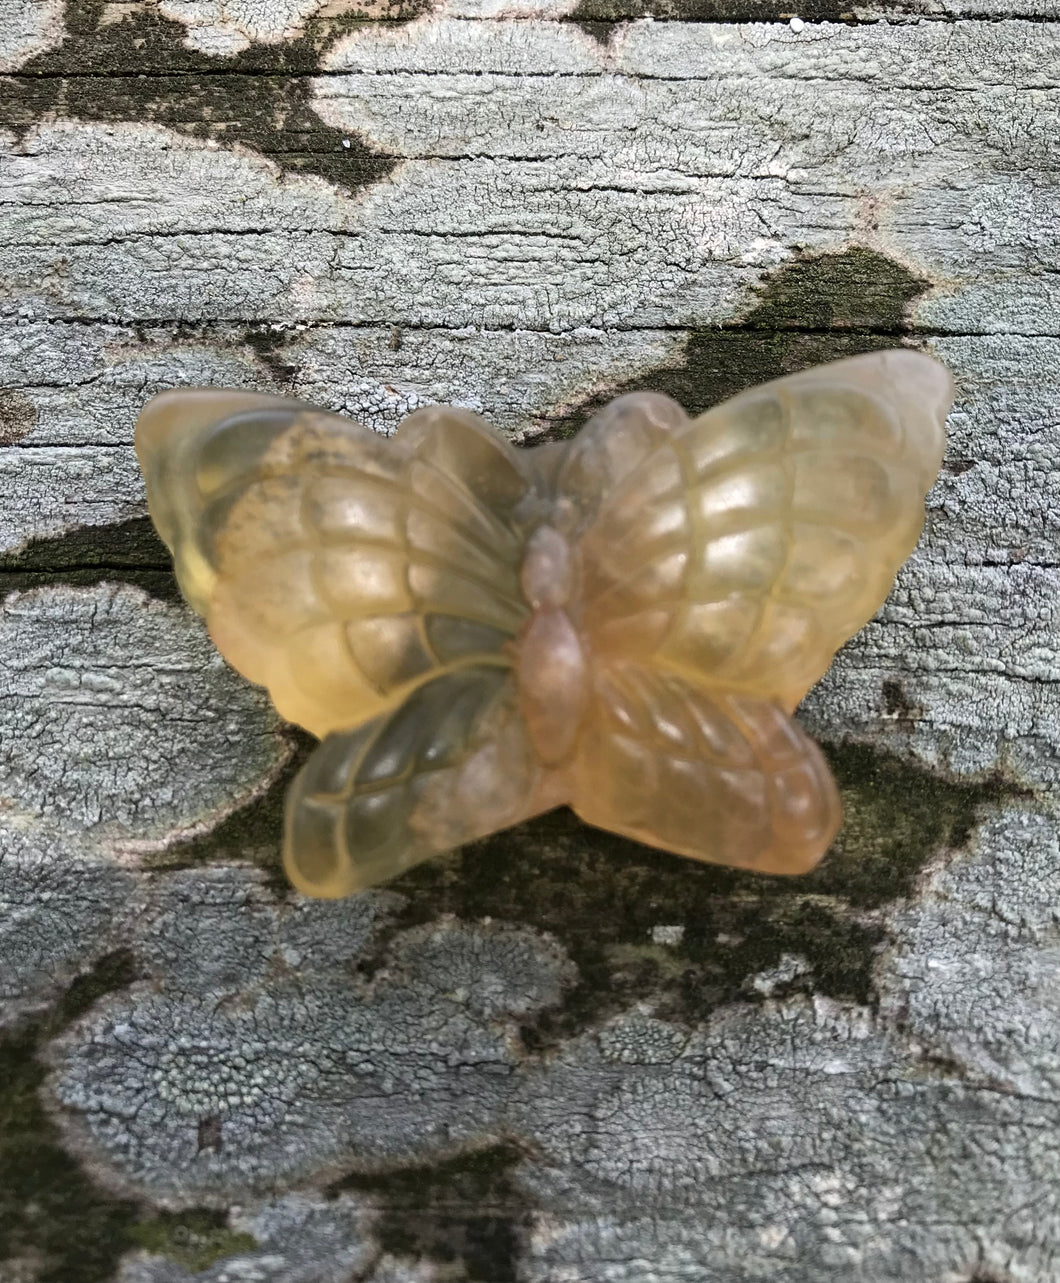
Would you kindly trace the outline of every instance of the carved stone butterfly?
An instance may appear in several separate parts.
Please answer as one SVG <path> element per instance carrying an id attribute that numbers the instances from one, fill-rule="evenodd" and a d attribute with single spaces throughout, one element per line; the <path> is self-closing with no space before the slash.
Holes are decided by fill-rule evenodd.
<path id="1" fill-rule="evenodd" d="M 197 389 L 163 393 L 145 407 L 135 432 L 152 518 L 175 559 L 180 585 L 224 656 L 246 677 L 267 687 L 280 714 L 323 739 L 289 790 L 284 859 L 291 881 L 306 894 L 339 897 L 393 876 L 430 856 L 567 802 L 588 823 L 694 858 L 775 873 L 803 872 L 819 860 L 839 828 L 841 807 L 827 765 L 789 715 L 841 645 L 873 615 L 920 535 L 926 494 L 940 467 L 952 384 L 946 369 L 923 355 L 897 349 L 839 361 L 747 391 L 693 420 L 664 395 L 634 394 L 611 402 L 570 442 L 517 451 L 473 413 L 437 406 L 411 414 L 390 439 L 304 403 L 237 391 Z"/>

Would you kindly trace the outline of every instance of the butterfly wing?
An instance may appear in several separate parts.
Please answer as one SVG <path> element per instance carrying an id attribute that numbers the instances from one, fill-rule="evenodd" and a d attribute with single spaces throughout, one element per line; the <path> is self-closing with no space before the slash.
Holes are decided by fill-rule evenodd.
<path id="1" fill-rule="evenodd" d="M 482 664 L 444 673 L 415 688 L 399 706 L 354 730 L 329 735 L 310 758 L 288 792 L 284 859 L 289 878 L 300 891 L 313 896 L 340 897 L 395 876 L 426 858 L 515 823 L 556 802 L 544 795 L 543 777 L 527 737 L 510 669 Z"/>
<path id="2" fill-rule="evenodd" d="M 619 660 L 597 673 L 592 707 L 574 769 L 574 809 L 588 823 L 704 861 L 770 873 L 800 873 L 815 865 L 838 831 L 841 815 L 839 798 L 827 764 L 816 746 L 775 702 L 748 695 L 706 690 L 675 674 Z"/>
<path id="3" fill-rule="evenodd" d="M 690 681 L 774 699 L 790 710 L 827 668 L 837 648 L 869 620 L 890 590 L 895 574 L 916 543 L 924 518 L 924 499 L 941 462 L 952 383 L 943 366 L 919 353 L 897 350 L 859 356 L 781 379 L 745 392 L 691 421 L 672 400 L 651 394 L 635 394 L 612 403 L 575 439 L 558 478 L 571 532 L 579 540 L 583 579 L 581 624 L 599 654 L 627 655 L 680 672 Z"/>
<path id="4" fill-rule="evenodd" d="M 267 686 L 280 714 L 321 736 L 379 714 L 413 684 L 484 655 L 498 655 L 527 613 L 517 580 L 524 539 L 517 513 L 532 489 L 529 471 L 517 453 L 475 415 L 441 408 L 416 412 L 391 441 L 357 424 L 295 401 L 240 392 L 196 389 L 162 394 L 148 403 L 136 427 L 136 448 L 146 480 L 150 513 L 175 559 L 179 582 L 191 605 L 205 617 L 217 647 L 248 679 Z"/>

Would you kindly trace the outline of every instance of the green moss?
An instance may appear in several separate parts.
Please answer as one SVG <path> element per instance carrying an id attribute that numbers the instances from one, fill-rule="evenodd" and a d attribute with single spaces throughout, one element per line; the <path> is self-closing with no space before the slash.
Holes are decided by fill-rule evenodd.
<path id="1" fill-rule="evenodd" d="M 350 1175 L 333 1187 L 333 1191 L 353 1189 L 367 1195 L 377 1210 L 376 1232 L 382 1252 L 413 1261 L 426 1260 L 438 1267 L 438 1276 L 453 1283 L 517 1283 L 520 1233 L 527 1227 L 530 1209 L 526 1195 L 518 1191 L 511 1178 L 511 1170 L 525 1156 L 513 1145 L 501 1143 L 450 1161 L 414 1167 L 383 1175 Z"/>
<path id="2" fill-rule="evenodd" d="M 240 144 L 269 157 L 289 173 L 314 173 L 347 190 L 358 190 L 385 177 L 397 161 L 370 148 L 354 132 L 328 127 L 311 108 L 311 76 L 320 70 L 320 51 L 362 22 L 355 13 L 310 23 L 302 37 L 276 44 L 255 44 L 234 57 L 219 59 L 186 48 L 184 25 L 160 17 L 156 5 L 130 6 L 128 16 L 117 22 L 106 20 L 107 0 L 67 0 L 65 14 L 66 37 L 60 45 L 22 65 L 17 76 L 0 77 L 0 122 L 21 131 L 54 116 L 88 121 L 157 123 L 197 138 L 211 139 L 225 145 Z M 393 5 L 392 19 L 405 21 L 422 11 L 428 0 Z"/>
<path id="3" fill-rule="evenodd" d="M 618 394 L 641 390 L 661 391 L 675 399 L 693 416 L 749 387 L 832 360 L 896 346 L 904 331 L 907 309 L 928 285 L 888 257 L 860 247 L 843 252 L 796 259 L 765 279 L 742 318 L 728 327 L 692 329 L 684 349 L 672 364 L 664 364 L 629 381 L 594 394 L 553 427 L 552 439 L 573 436 L 584 420 Z"/>
<path id="4" fill-rule="evenodd" d="M 192 1274 L 204 1271 L 218 1260 L 254 1249 L 258 1244 L 250 1234 L 233 1232 L 227 1228 L 225 1213 L 204 1209 L 195 1209 L 187 1212 L 173 1213 L 164 1212 L 152 1219 L 131 1227 L 130 1237 L 136 1245 L 153 1254 L 163 1256 L 175 1262 Z"/>
<path id="5" fill-rule="evenodd" d="M 748 980 L 792 953 L 806 959 L 810 970 L 790 983 L 841 999 L 871 1002 L 873 965 L 886 937 L 869 912 L 910 894 L 924 864 L 942 850 L 957 850 L 969 839 L 979 808 L 1015 790 L 998 781 L 956 784 L 915 764 L 864 745 L 839 745 L 826 748 L 845 804 L 845 824 L 838 840 L 816 871 L 797 878 L 772 877 L 695 863 L 584 825 L 566 808 L 472 845 L 451 857 L 426 863 L 392 885 L 411 899 L 406 923 L 448 911 L 466 918 L 490 917 L 529 923 L 556 935 L 578 964 L 581 981 L 561 1011 L 547 1016 L 525 1035 L 532 1046 L 554 1042 L 642 998 L 654 998 L 662 1012 L 695 1020 L 721 1004 L 755 997 Z M 652 946 L 652 928 L 661 925 L 682 927 L 679 945 Z"/>

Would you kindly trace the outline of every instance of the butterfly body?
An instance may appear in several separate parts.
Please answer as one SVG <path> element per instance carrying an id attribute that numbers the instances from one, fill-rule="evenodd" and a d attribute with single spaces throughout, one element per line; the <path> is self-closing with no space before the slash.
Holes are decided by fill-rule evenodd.
<path id="1" fill-rule="evenodd" d="M 515 646 L 516 677 L 521 709 L 534 750 L 544 766 L 551 769 L 568 759 L 574 748 L 585 714 L 588 697 L 589 662 L 584 639 L 569 614 L 574 577 L 574 554 L 567 540 L 550 524 L 542 524 L 529 539 L 519 578 L 532 613 Z"/>
<path id="2" fill-rule="evenodd" d="M 144 408 L 136 440 L 153 518 L 174 556 L 181 587 L 230 663 L 268 688 L 279 711 L 323 739 L 289 792 L 284 860 L 294 883 L 309 894 L 339 896 L 395 875 L 420 860 L 566 802 L 588 822 L 688 856 L 771 872 L 799 872 L 819 860 L 841 822 L 838 797 L 823 757 L 788 715 L 846 640 L 872 616 L 919 536 L 926 493 L 940 464 L 952 384 L 942 366 L 913 352 L 895 351 L 854 358 L 753 389 L 691 421 L 669 398 L 645 392 L 611 402 L 571 442 L 518 452 L 474 415 L 442 406 L 417 411 L 388 439 L 308 405 L 254 394 L 204 389 L 165 393 Z"/>

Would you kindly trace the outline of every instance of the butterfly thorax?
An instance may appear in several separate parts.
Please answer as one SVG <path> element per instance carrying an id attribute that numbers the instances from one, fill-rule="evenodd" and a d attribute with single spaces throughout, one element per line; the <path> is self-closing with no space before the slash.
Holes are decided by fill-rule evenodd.
<path id="1" fill-rule="evenodd" d="M 543 765 L 558 766 L 572 753 L 585 712 L 587 663 L 583 643 L 567 609 L 572 597 L 575 569 L 571 545 L 552 525 L 541 525 L 529 538 L 520 574 L 522 589 L 532 612 L 517 642 L 516 666 L 520 703 L 532 744 Z"/>

